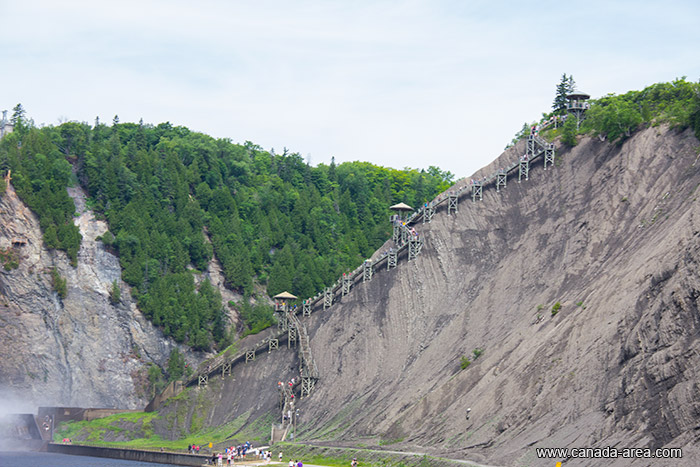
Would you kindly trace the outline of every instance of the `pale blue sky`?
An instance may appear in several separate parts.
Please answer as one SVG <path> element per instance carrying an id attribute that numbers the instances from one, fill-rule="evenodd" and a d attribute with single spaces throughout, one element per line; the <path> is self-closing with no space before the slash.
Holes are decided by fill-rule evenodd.
<path id="1" fill-rule="evenodd" d="M 466 177 L 498 156 L 519 128 L 549 110 L 562 73 L 573 74 L 579 89 L 597 97 L 611 92 L 620 93 L 683 76 L 694 81 L 700 80 L 700 7 L 696 1 L 589 1 L 585 2 L 435 1 L 166 1 L 0 0 L 0 73 L 0 109 L 10 109 L 20 101 L 37 124 L 54 124 L 67 119 L 93 123 L 96 116 L 108 123 L 116 113 L 122 122 L 143 120 L 155 124 L 166 121 L 237 142 L 249 140 L 280 153 L 283 147 L 310 157 L 311 163 L 363 160 L 386 166 L 424 168 L 432 164 Z"/>

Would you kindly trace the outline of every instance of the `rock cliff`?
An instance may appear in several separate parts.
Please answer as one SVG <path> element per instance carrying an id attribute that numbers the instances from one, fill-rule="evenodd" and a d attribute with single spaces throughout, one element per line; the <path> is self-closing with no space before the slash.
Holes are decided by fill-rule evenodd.
<path id="1" fill-rule="evenodd" d="M 457 215 L 436 214 L 431 223 L 415 226 L 426 241 L 419 258 L 390 271 L 380 271 L 329 309 L 304 318 L 321 378 L 311 396 L 300 401 L 299 436 L 311 442 L 417 451 L 497 465 L 554 465 L 535 456 L 536 447 L 683 447 L 685 465 L 699 463 L 700 391 L 697 374 L 700 367 L 700 225 L 698 140 L 692 133 L 661 126 L 640 130 L 620 145 L 583 137 L 573 149 L 557 147 L 557 164 L 544 172 L 540 161 L 532 168 L 528 182 L 509 179 L 505 190 L 485 189 L 483 201 L 472 203 L 468 196 L 461 197 Z M 44 391 L 69 401 L 78 388 L 91 387 L 93 400 L 108 400 L 114 387 L 120 402 L 136 398 L 123 394 L 134 386 L 128 375 L 142 364 L 127 350 L 136 347 L 149 359 L 163 358 L 169 347 L 127 301 L 116 308 L 108 305 L 107 288 L 120 272 L 115 258 L 102 250 L 87 227 L 81 227 L 84 239 L 78 268 L 73 271 L 61 255 L 43 251 L 35 221 L 10 192 L 2 197 L 0 239 L 27 236 L 19 268 L 0 275 L 3 304 L 1 337 L 14 343 L 2 348 L 11 370 L 2 377 L 16 387 Z M 233 376 L 211 378 L 208 388 L 196 390 L 164 407 L 156 431 L 173 438 L 194 425 L 219 425 L 236 421 L 269 423 L 277 414 L 277 382 L 299 374 L 295 353 L 281 348 L 233 369 Z M 69 282 L 69 294 L 62 302 L 53 291 L 45 271 L 55 264 Z M 665 465 L 658 460 L 571 460 L 565 465 Z M 483 174 L 516 160 L 525 151 L 522 142 L 499 157 Z M 48 382 L 64 382 L 67 389 L 58 390 Z M 464 356 L 472 362 L 464 370 L 459 367 Z M 95 272 L 94 263 L 113 265 Z"/>
<path id="2" fill-rule="evenodd" d="M 509 180 L 505 191 L 485 190 L 483 201 L 472 203 L 468 196 L 461 199 L 457 215 L 436 214 L 431 224 L 417 226 L 427 240 L 420 257 L 361 286 L 342 303 L 311 319 L 311 342 L 323 380 L 304 408 L 313 425 L 306 437 L 322 437 L 329 423 L 339 426 L 332 438 L 339 440 L 375 439 L 406 450 L 426 445 L 431 452 L 503 465 L 552 465 L 535 457 L 534 447 L 685 447 L 685 460 L 698 458 L 700 335 L 700 223 L 698 141 L 692 133 L 656 127 L 642 130 L 620 146 L 585 137 L 571 151 L 558 147 L 557 165 L 544 172 L 540 163 L 531 170 L 529 181 Z M 524 147 L 515 146 L 482 172 L 491 172 L 524 153 Z M 472 361 L 465 370 L 459 368 L 463 355 Z M 337 417 L 342 406 L 346 410 L 339 425 Z M 555 316 L 551 310 L 557 302 L 562 306 Z M 592 465 L 587 460 L 566 465 Z M 473 349 L 484 350 L 476 360 Z"/>
<path id="3" fill-rule="evenodd" d="M 69 191 L 76 204 L 76 221 L 83 237 L 76 269 L 70 265 L 64 253 L 45 249 L 37 218 L 21 201 L 10 185 L 0 199 L 0 248 L 15 258 L 18 268 L 0 269 L 0 377 L 3 389 L 32 405 L 54 405 L 95 407 L 142 408 L 151 396 L 144 391 L 147 364 L 153 362 L 163 366 L 176 343 L 166 339 L 144 318 L 130 298 L 126 284 L 122 283 L 118 258 L 106 251 L 96 238 L 107 230 L 106 223 L 97 220 L 85 206 L 84 195 L 78 187 Z M 54 290 L 50 272 L 54 266 L 67 283 L 67 294 L 62 300 Z M 122 287 L 121 301 L 117 306 L 110 304 L 109 291 L 115 279 Z"/>
<path id="4" fill-rule="evenodd" d="M 390 271 L 381 271 L 330 308 L 305 319 L 321 378 L 310 397 L 300 401 L 299 433 L 303 440 L 319 443 L 424 452 L 496 465 L 553 465 L 554 460 L 536 458 L 536 447 L 682 447 L 687 465 L 699 462 L 700 392 L 697 374 L 700 369 L 700 223 L 698 141 L 692 132 L 660 126 L 641 130 L 620 145 L 583 137 L 573 149 L 557 147 L 557 163 L 544 172 L 540 161 L 531 169 L 529 182 L 510 179 L 505 190 L 485 189 L 483 201 L 472 203 L 468 195 L 461 198 L 457 215 L 436 214 L 431 223 L 415 227 L 427 241 L 418 259 Z M 234 371 L 234 376 L 196 396 L 223 401 L 224 412 L 212 405 L 204 411 L 208 420 L 223 423 L 254 409 L 276 413 L 276 381 L 293 375 L 297 365 L 274 353 Z M 523 143 L 507 151 L 475 177 L 506 165 L 524 153 Z M 630 465 L 630 459 L 597 461 L 572 459 L 565 465 Z M 660 460 L 641 459 L 631 465 L 664 465 Z M 466 369 L 459 368 L 464 356 L 472 362 Z M 257 396 L 242 403 L 251 389 Z"/>

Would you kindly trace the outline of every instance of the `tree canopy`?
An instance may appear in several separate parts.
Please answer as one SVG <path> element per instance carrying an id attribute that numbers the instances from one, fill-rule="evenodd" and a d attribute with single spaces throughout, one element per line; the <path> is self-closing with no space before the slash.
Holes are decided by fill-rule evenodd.
<path id="1" fill-rule="evenodd" d="M 653 84 L 640 91 L 630 91 L 621 95 L 609 94 L 598 99 L 589 100 L 590 107 L 585 113 L 585 117 L 578 131 L 574 124 L 568 121 L 557 129 L 550 128 L 546 133 L 552 138 L 561 135 L 562 141 L 569 146 L 576 145 L 576 134 L 591 134 L 603 140 L 620 143 L 642 126 L 666 123 L 675 128 L 693 128 L 697 137 L 700 138 L 700 83 L 689 82 L 683 77 L 670 82 Z M 532 124 L 525 123 L 522 129 L 517 133 L 509 146 L 513 145 L 529 134 L 529 128 Z M 559 93 L 559 88 L 570 82 L 570 77 L 563 75 L 561 84 L 557 87 Z M 550 119 L 556 112 L 542 114 L 541 123 Z"/>
<path id="2" fill-rule="evenodd" d="M 105 246 L 118 254 L 124 281 L 129 284 L 142 312 L 167 334 L 200 350 L 227 343 L 225 311 L 218 290 L 205 280 L 196 285 L 193 274 L 206 271 L 213 257 L 220 263 L 227 286 L 250 297 L 256 282 L 265 286 L 270 296 L 287 289 L 302 297 L 309 297 L 334 282 L 341 273 L 355 268 L 391 236 L 388 206 L 402 201 L 416 207 L 450 186 L 453 175 L 432 166 L 426 170 L 384 168 L 364 161 L 311 166 L 297 153 L 274 154 L 250 142 L 235 144 L 227 139 L 216 139 L 167 122 L 156 125 L 121 123 L 116 115 L 110 125 L 67 122 L 55 127 L 36 128 L 30 123 L 0 141 L 0 164 L 12 169 L 13 181 L 18 194 L 39 216 L 46 246 L 66 251 L 75 265 L 81 237 L 72 220 L 75 207 L 65 188 L 77 182 L 88 192 L 91 209 L 108 222 L 109 232 L 102 237 Z M 259 306 L 240 306 L 237 311 L 249 319 L 249 327 L 256 330 L 271 323 Z"/>
<path id="3" fill-rule="evenodd" d="M 591 101 L 591 107 L 586 113 L 586 117 L 581 128 L 581 132 L 594 134 L 601 139 L 607 139 L 611 141 L 622 141 L 627 137 L 643 123 L 652 124 L 666 122 L 675 127 L 692 127 L 700 138 L 700 84 L 686 81 L 684 77 L 668 83 L 659 83 L 649 86 L 641 91 L 631 91 L 621 95 L 610 94 L 598 99 Z"/>

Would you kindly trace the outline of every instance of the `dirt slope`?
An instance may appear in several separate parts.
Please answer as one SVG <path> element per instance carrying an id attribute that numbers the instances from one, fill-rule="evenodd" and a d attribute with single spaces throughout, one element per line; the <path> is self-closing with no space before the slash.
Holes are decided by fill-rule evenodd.
<path id="1" fill-rule="evenodd" d="M 638 132 L 620 147 L 586 137 L 570 152 L 558 148 L 558 165 L 546 172 L 537 164 L 528 182 L 509 181 L 505 191 L 485 190 L 482 203 L 462 198 L 457 216 L 436 215 L 431 224 L 417 227 L 427 239 L 421 257 L 356 288 L 343 302 L 310 318 L 311 341 L 322 378 L 314 394 L 302 404 L 305 438 L 426 451 L 502 465 L 554 465 L 535 458 L 534 447 L 582 447 L 615 445 L 619 447 L 685 447 L 685 462 L 697 458 L 700 417 L 698 316 L 700 236 L 698 141 L 691 133 L 656 127 Z M 477 348 L 485 350 L 482 356 L 460 372 L 459 359 Z M 525 151 L 516 146 L 491 165 L 498 168 Z M 555 317 L 549 311 L 557 301 L 563 306 Z M 593 465 L 591 461 L 570 462 L 566 465 Z M 472 407 L 470 420 L 465 420 L 465 408 Z M 646 460 L 638 465 L 660 465 Z"/>

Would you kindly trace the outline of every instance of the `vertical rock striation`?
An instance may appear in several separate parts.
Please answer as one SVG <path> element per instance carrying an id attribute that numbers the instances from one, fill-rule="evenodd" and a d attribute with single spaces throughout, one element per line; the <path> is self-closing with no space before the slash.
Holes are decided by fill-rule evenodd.
<path id="1" fill-rule="evenodd" d="M 379 443 L 409 450 L 423 449 L 446 456 L 471 458 L 495 465 L 540 465 L 534 447 L 686 447 L 684 460 L 697 459 L 700 421 L 700 314 L 697 307 L 700 294 L 700 165 L 697 159 L 698 141 L 691 132 L 657 127 L 640 131 L 620 146 L 585 137 L 573 150 L 559 149 L 558 164 L 544 172 L 540 163 L 533 168 L 528 182 L 511 179 L 501 193 L 486 189 L 481 203 L 462 197 L 456 217 L 438 213 L 430 224 L 416 226 L 427 241 L 419 258 L 360 285 L 342 302 L 310 319 L 311 343 L 322 379 L 303 410 L 314 422 L 305 436 L 325 440 L 332 425 L 333 442 Z M 518 145 L 482 171 L 490 172 L 517 158 L 524 150 Z M 463 355 L 473 360 L 469 368 L 459 370 Z M 559 301 L 561 309 L 554 317 L 550 309 Z M 472 350 L 484 349 L 477 360 Z M 466 407 L 472 408 L 468 421 L 465 416 Z"/>
<path id="2" fill-rule="evenodd" d="M 33 404 L 100 407 L 142 408 L 150 397 L 144 390 L 146 364 L 153 362 L 164 365 L 174 344 L 148 322 L 136 308 L 120 279 L 121 273 L 118 258 L 106 251 L 96 238 L 107 230 L 106 223 L 97 220 L 85 206 L 84 193 L 78 188 L 69 189 L 77 210 L 75 220 L 83 237 L 76 268 L 71 267 L 64 253 L 45 249 L 38 221 L 10 186 L 0 200 L 0 248 L 7 248 L 19 259 L 17 269 L 0 269 L 0 381 L 4 389 L 20 395 Z M 67 295 L 62 300 L 53 289 L 50 272 L 54 266 L 67 283 Z M 121 302 L 115 306 L 110 303 L 109 291 L 115 280 L 122 286 Z"/>

